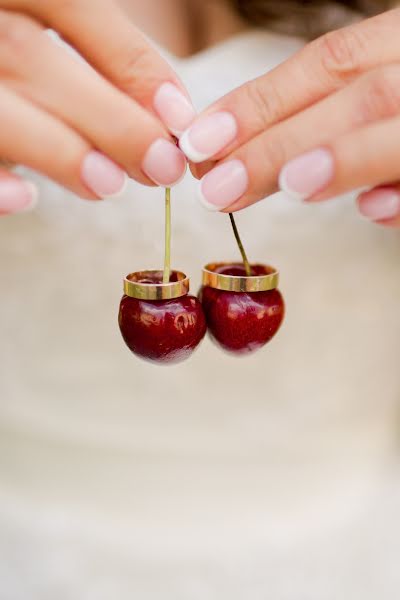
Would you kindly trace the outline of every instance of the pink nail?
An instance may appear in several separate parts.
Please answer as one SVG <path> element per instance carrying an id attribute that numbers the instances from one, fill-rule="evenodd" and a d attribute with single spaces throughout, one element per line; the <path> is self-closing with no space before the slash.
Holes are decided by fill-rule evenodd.
<path id="1" fill-rule="evenodd" d="M 38 193 L 37 187 L 32 183 L 11 176 L 0 180 L 0 215 L 6 215 L 26 211 L 32 209 L 35 205 L 37 201 Z"/>
<path id="2" fill-rule="evenodd" d="M 200 182 L 198 190 L 199 200 L 206 209 L 213 211 L 221 210 L 231 205 L 243 195 L 247 189 L 248 185 L 248 176 L 246 168 L 240 160 L 232 160 L 216 167 L 206 174 Z"/>
<path id="3" fill-rule="evenodd" d="M 188 129 L 183 134 L 180 140 L 180 147 L 188 158 L 195 163 L 202 162 L 208 159 L 220 151 L 231 142 L 235 139 L 238 129 L 236 120 L 232 114 L 228 112 L 218 112 L 201 118 Z"/>
<path id="4" fill-rule="evenodd" d="M 392 219 L 400 216 L 400 194 L 395 190 L 391 188 L 378 188 L 361 194 L 358 200 L 359 208 L 362 215 L 373 221 L 382 221 Z"/>
<path id="5" fill-rule="evenodd" d="M 185 175 L 187 164 L 186 160 L 182 152 L 172 143 L 167 140 L 161 138 L 152 143 L 147 151 L 142 166 L 144 173 L 157 184 L 162 186 L 167 187 L 177 184 Z"/>
<path id="6" fill-rule="evenodd" d="M 334 160 L 332 155 L 327 149 L 317 149 L 302 155 L 287 163 L 281 171 L 279 181 L 280 189 L 296 200 L 305 200 L 311 197 L 316 193 L 322 191 L 329 183 L 332 179 L 334 174 Z"/>
<path id="7" fill-rule="evenodd" d="M 182 135 L 183 131 L 189 126 L 195 117 L 196 113 L 194 108 L 190 102 L 182 92 L 172 83 L 164 82 L 158 89 L 154 97 L 154 108 L 167 128 L 178 138 Z"/>
<path id="8" fill-rule="evenodd" d="M 124 191 L 127 181 L 127 176 L 123 170 L 115 163 L 103 154 L 97 151 L 92 151 L 84 158 L 81 169 L 81 175 L 83 183 L 100 198 L 118 197 Z"/>

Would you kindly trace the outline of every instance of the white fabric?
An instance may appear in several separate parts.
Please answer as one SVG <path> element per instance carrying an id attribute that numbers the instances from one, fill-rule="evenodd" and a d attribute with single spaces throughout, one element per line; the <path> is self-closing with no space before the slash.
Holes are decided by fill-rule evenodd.
<path id="1" fill-rule="evenodd" d="M 400 588 L 396 553 L 400 551 L 398 451 L 398 421 L 400 393 L 400 234 L 362 221 L 349 197 L 316 206 L 297 205 L 278 194 L 237 215 L 250 258 L 279 266 L 287 309 L 286 323 L 277 338 L 259 354 L 241 359 L 226 356 L 206 340 L 192 359 L 180 366 L 162 369 L 139 361 L 127 351 L 116 324 L 122 277 L 130 271 L 162 265 L 163 192 L 131 183 L 124 199 L 92 204 L 81 201 L 40 178 L 41 201 L 35 213 L 0 219 L 1 312 L 0 317 L 0 600 L 113 600 L 117 599 L 163 600 L 331 600 L 392 600 Z M 170 57 L 200 109 L 240 83 L 273 67 L 301 45 L 298 40 L 252 31 L 183 61 Z M 195 293 L 203 263 L 238 257 L 227 216 L 207 213 L 195 203 L 193 179 L 189 175 L 173 192 L 173 265 L 190 275 Z"/>

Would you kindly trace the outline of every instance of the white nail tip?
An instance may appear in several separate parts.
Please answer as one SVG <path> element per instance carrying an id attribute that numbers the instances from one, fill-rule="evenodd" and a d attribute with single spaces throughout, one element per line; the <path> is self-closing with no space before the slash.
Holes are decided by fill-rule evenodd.
<path id="1" fill-rule="evenodd" d="M 182 151 L 192 162 L 196 163 L 200 163 L 208 159 L 210 155 L 202 153 L 196 150 L 193 146 L 191 142 L 189 137 L 190 129 L 187 129 L 181 136 L 179 142 L 179 146 Z"/>
<path id="2" fill-rule="evenodd" d="M 22 209 L 17 212 L 22 213 L 29 212 L 34 209 L 38 202 L 39 192 L 39 190 L 36 184 L 30 181 L 23 181 L 24 186 L 29 189 L 30 200 L 28 204 Z"/>
<path id="3" fill-rule="evenodd" d="M 208 202 L 205 197 L 202 191 L 202 179 L 198 184 L 197 186 L 196 193 L 197 198 L 200 204 L 207 210 L 212 212 L 216 212 L 220 211 L 224 207 L 219 207 Z"/>
<path id="4" fill-rule="evenodd" d="M 112 200 L 117 199 L 122 197 L 126 191 L 128 186 L 128 177 L 126 173 L 124 173 L 124 180 L 120 190 L 112 194 L 110 194 L 104 197 L 105 200 Z"/>
<path id="5" fill-rule="evenodd" d="M 170 133 L 178 139 L 180 139 L 184 132 L 183 130 L 178 130 L 171 127 L 167 128 L 169 129 Z"/>
<path id="6" fill-rule="evenodd" d="M 287 182 L 285 171 L 285 169 L 282 169 L 279 176 L 279 186 L 280 190 L 286 194 L 290 199 L 300 202 L 307 200 L 307 195 L 298 192 L 291 189 Z"/>

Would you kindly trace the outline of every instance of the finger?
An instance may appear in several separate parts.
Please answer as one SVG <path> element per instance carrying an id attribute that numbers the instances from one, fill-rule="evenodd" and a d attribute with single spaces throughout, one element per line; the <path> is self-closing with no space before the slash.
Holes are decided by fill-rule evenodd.
<path id="1" fill-rule="evenodd" d="M 126 177 L 123 171 L 105 156 L 92 149 L 89 144 L 74 131 L 51 115 L 47 114 L 10 90 L 0 86 L 0 104 L 1 108 L 0 123 L 0 155 L 10 161 L 27 166 L 45 175 L 84 198 L 95 199 L 117 194 L 123 189 Z"/>
<path id="2" fill-rule="evenodd" d="M 280 179 L 282 189 L 292 195 L 304 200 L 315 202 L 328 199 L 348 191 L 363 187 L 371 188 L 399 180 L 400 176 L 400 168 L 398 159 L 399 151 L 400 116 L 380 122 L 375 123 L 340 137 L 325 147 L 315 149 L 289 162 L 282 171 Z"/>
<path id="3" fill-rule="evenodd" d="M 379 66 L 400 60 L 398 33 L 400 25 L 400 9 L 395 9 L 381 15 L 328 34 L 309 44 L 272 71 L 238 88 L 218 101 L 197 117 L 181 138 L 180 147 L 192 162 L 201 162 L 210 158 L 219 159 L 231 154 L 234 150 L 277 123 L 302 110 L 341 88 L 360 75 Z"/>
<path id="4" fill-rule="evenodd" d="M 0 11 L 0 27 L 6 22 L 11 23 L 18 36 L 0 38 L 0 68 L 2 72 L 2 79 L 20 93 L 54 115 L 74 129 L 94 146 L 118 163 L 136 180 L 148 184 L 172 185 L 182 177 L 186 167 L 185 158 L 172 141 L 168 133 L 158 119 L 83 63 L 76 62 L 71 56 L 45 36 L 39 26 L 28 19 Z M 75 96 L 71 103 L 71 92 Z"/>
<path id="5" fill-rule="evenodd" d="M 279 174 L 287 162 L 309 150 L 328 144 L 337 137 L 378 120 L 390 118 L 398 114 L 400 109 L 400 65 L 391 65 L 364 75 L 348 86 L 257 136 L 228 156 L 222 164 L 234 161 L 234 171 L 238 181 L 231 177 L 225 178 L 230 166 L 212 171 L 202 179 L 201 187 L 203 202 L 209 208 L 215 210 L 227 209 L 236 210 L 250 204 L 276 191 Z M 290 186 L 285 181 L 285 170 L 280 180 L 283 187 L 287 192 Z M 303 177 L 308 177 L 308 171 L 303 168 L 301 163 L 298 172 Z M 303 189 L 299 187 L 296 196 L 302 196 Z M 239 171 L 237 160 L 242 165 Z"/>
<path id="6" fill-rule="evenodd" d="M 29 12 L 57 31 L 81 53 L 95 68 L 125 93 L 136 100 L 147 109 L 157 114 L 172 133 L 178 137 L 194 118 L 195 112 L 186 90 L 173 70 L 131 22 L 117 2 L 106 0 L 70 0 L 66 1 L 44 0 L 2 0 L 1 5 L 8 8 L 19 8 Z"/>
<path id="7" fill-rule="evenodd" d="M 9 161 L 5 159 L 0 159 L 0 168 L 4 168 L 5 169 L 10 170 L 16 166 L 16 164 Z"/>
<path id="8" fill-rule="evenodd" d="M 390 227 L 400 227 L 400 184 L 394 184 L 392 185 L 377 187 L 369 191 L 360 194 L 357 200 L 358 206 L 360 213 L 368 219 L 378 224 Z"/>
<path id="9" fill-rule="evenodd" d="M 30 210 L 35 206 L 37 199 L 38 191 L 35 185 L 31 182 L 25 181 L 17 175 L 11 173 L 4 169 L 0 169 L 0 216 L 9 215 Z"/>

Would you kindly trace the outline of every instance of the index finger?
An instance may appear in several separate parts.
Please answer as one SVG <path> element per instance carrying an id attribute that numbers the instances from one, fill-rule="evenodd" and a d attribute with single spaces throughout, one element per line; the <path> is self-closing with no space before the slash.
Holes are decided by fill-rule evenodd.
<path id="1" fill-rule="evenodd" d="M 219 160 L 264 131 L 338 90 L 363 73 L 381 65 L 400 60 L 398 37 L 400 22 L 400 9 L 394 9 L 378 16 L 327 34 L 307 45 L 283 63 L 268 73 L 241 86 L 212 105 L 195 119 L 189 129 L 185 131 L 180 140 L 180 147 L 192 162 L 197 163 L 212 159 Z"/>

